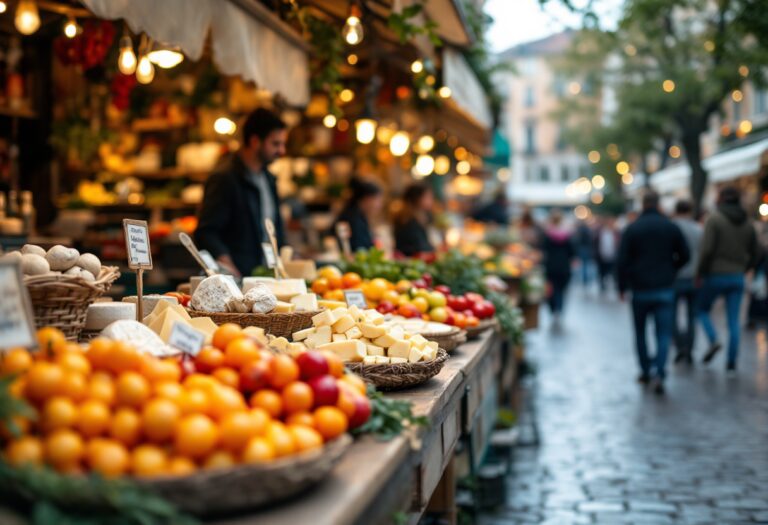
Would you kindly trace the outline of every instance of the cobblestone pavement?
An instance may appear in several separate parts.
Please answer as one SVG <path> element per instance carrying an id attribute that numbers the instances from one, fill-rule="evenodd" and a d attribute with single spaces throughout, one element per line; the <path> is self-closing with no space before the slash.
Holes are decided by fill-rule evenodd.
<path id="1" fill-rule="evenodd" d="M 579 289 L 572 291 L 563 333 L 557 335 L 543 328 L 529 338 L 528 354 L 539 369 L 532 394 L 542 445 L 517 449 L 505 507 L 482 519 L 483 525 L 518 524 L 716 524 L 768 523 L 768 346 L 764 329 L 744 333 L 737 378 L 726 378 L 724 356 L 719 354 L 709 366 L 700 365 L 704 342 L 698 338 L 698 363 L 692 368 L 670 365 L 666 396 L 660 398 L 638 386 L 628 307 L 614 300 L 596 298 Z"/>

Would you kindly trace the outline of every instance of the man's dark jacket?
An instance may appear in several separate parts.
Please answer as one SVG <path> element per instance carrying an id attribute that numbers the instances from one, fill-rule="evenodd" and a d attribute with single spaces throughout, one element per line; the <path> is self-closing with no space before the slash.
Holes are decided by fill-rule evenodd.
<path id="1" fill-rule="evenodd" d="M 674 284 L 676 273 L 690 259 L 690 252 L 681 230 L 671 221 L 656 210 L 645 210 L 634 223 L 627 227 L 622 237 L 617 265 L 619 288 L 622 293 L 628 289 L 635 291 L 653 290 L 671 288 Z"/>
<path id="2" fill-rule="evenodd" d="M 203 202 L 199 214 L 199 221 L 195 236 L 195 241 L 199 249 L 206 249 L 216 258 L 222 255 L 229 255 L 242 275 L 250 275 L 254 268 L 263 264 L 262 242 L 269 242 L 264 231 L 259 188 L 248 177 L 249 171 L 239 155 L 235 154 L 225 158 L 206 182 Z M 278 246 L 284 243 L 284 229 L 279 210 L 280 203 L 277 194 L 275 177 L 265 170 L 275 209 L 274 221 Z"/>

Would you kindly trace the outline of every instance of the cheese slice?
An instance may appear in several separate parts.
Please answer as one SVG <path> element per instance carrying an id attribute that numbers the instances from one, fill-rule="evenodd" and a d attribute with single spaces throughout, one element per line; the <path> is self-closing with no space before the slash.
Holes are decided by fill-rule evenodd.
<path id="1" fill-rule="evenodd" d="M 390 358 L 385 356 L 374 356 L 375 362 L 377 364 L 389 364 L 390 362 Z"/>
<path id="2" fill-rule="evenodd" d="M 398 357 L 408 359 L 410 351 L 411 346 L 410 342 L 404 339 L 398 340 L 388 348 L 387 355 L 390 357 Z"/>
<path id="3" fill-rule="evenodd" d="M 332 339 L 332 331 L 330 326 L 325 325 L 316 328 L 315 332 L 311 334 L 305 339 L 305 343 L 308 348 L 315 348 L 322 345 L 326 344 L 331 343 Z"/>
<path id="4" fill-rule="evenodd" d="M 292 336 L 293 340 L 297 342 L 305 340 L 311 334 L 315 333 L 316 329 L 315 327 L 311 327 L 306 329 L 295 332 Z"/>
<path id="5" fill-rule="evenodd" d="M 407 361 L 407 359 L 400 357 L 390 357 L 389 360 L 390 364 L 399 364 L 406 363 Z"/>
<path id="6" fill-rule="evenodd" d="M 429 341 L 419 334 L 415 334 L 410 337 L 410 342 L 418 348 L 423 349 Z"/>
<path id="7" fill-rule="evenodd" d="M 356 326 L 353 326 L 353 327 L 346 331 L 345 334 L 348 339 L 361 339 L 362 337 L 362 333 L 360 329 Z"/>
<path id="8" fill-rule="evenodd" d="M 294 358 L 303 353 L 307 351 L 307 347 L 302 343 L 289 343 L 287 347 L 287 353 Z"/>
<path id="9" fill-rule="evenodd" d="M 243 329 L 243 334 L 262 343 L 266 345 L 267 339 L 264 329 L 259 327 L 249 326 Z"/>
<path id="10" fill-rule="evenodd" d="M 337 320 L 332 324 L 334 333 L 344 333 L 351 329 L 351 328 L 355 326 L 355 322 L 352 316 L 348 314 L 346 314 L 336 319 Z"/>
<path id="11" fill-rule="evenodd" d="M 200 317 L 198 318 L 193 318 L 188 322 L 191 326 L 206 335 L 205 344 L 210 344 L 212 341 L 213 335 L 218 327 L 209 317 Z"/>
<path id="12" fill-rule="evenodd" d="M 279 337 L 272 339 L 269 343 L 270 346 L 280 351 L 286 351 L 288 346 L 289 342 L 285 337 Z"/>
<path id="13" fill-rule="evenodd" d="M 273 311 L 273 312 L 278 313 L 293 313 L 296 309 L 296 305 L 288 302 L 278 301 Z"/>
<path id="14" fill-rule="evenodd" d="M 372 324 L 377 325 L 383 324 L 385 320 L 385 316 L 376 310 L 374 309 L 368 309 L 364 311 L 366 319 Z"/>
<path id="15" fill-rule="evenodd" d="M 348 337 L 344 334 L 338 334 L 334 333 L 333 335 L 332 333 L 332 342 L 344 341 L 348 339 Z"/>
<path id="16" fill-rule="evenodd" d="M 162 333 L 167 327 L 172 326 L 174 322 L 178 321 L 183 323 L 190 324 L 191 319 L 188 316 L 186 317 L 173 308 L 167 308 L 149 324 L 149 328 L 159 335 L 163 338 Z M 169 330 L 167 334 L 170 334 Z"/>
<path id="17" fill-rule="evenodd" d="M 374 344 L 381 347 L 388 348 L 392 346 L 397 340 L 393 336 L 386 332 L 385 334 L 373 340 Z"/>
<path id="18" fill-rule="evenodd" d="M 325 350 L 333 352 L 343 360 L 346 361 L 361 362 L 366 356 L 366 347 L 360 340 L 348 340 L 347 341 L 333 342 L 318 346 L 317 350 Z"/>
<path id="19" fill-rule="evenodd" d="M 363 359 L 363 363 L 366 364 L 376 364 L 376 362 L 377 356 L 366 355 Z"/>
<path id="20" fill-rule="evenodd" d="M 367 346 L 366 344 L 366 349 L 367 355 L 371 356 L 384 356 L 386 352 L 384 348 L 375 345 L 369 344 Z"/>
<path id="21" fill-rule="evenodd" d="M 312 317 L 312 322 L 315 327 L 325 326 L 329 326 L 333 325 L 336 321 L 335 310 L 324 310 L 317 314 Z"/>
<path id="22" fill-rule="evenodd" d="M 308 293 L 295 296 L 296 297 L 291 298 L 290 302 L 295 305 L 297 311 L 315 311 L 319 309 L 317 295 L 313 293 Z"/>
<path id="23" fill-rule="evenodd" d="M 121 341 L 130 345 L 140 352 L 156 356 L 165 356 L 177 353 L 176 351 L 164 343 L 159 336 L 143 324 L 133 320 L 119 320 L 112 323 L 101 332 L 101 335 L 109 339 Z"/>
<path id="24" fill-rule="evenodd" d="M 340 308 L 346 308 L 346 303 L 342 301 L 337 301 L 321 299 L 322 300 L 318 300 L 318 307 L 327 309 L 334 310 Z"/>
<path id="25" fill-rule="evenodd" d="M 384 327 L 372 324 L 373 323 L 362 323 L 358 325 L 358 326 L 361 331 L 363 336 L 371 339 L 375 339 L 382 336 L 386 333 L 386 329 Z"/>
<path id="26" fill-rule="evenodd" d="M 408 360 L 411 363 L 415 363 L 420 361 L 424 358 L 424 354 L 419 349 L 414 346 L 413 345 L 410 349 L 409 353 Z"/>

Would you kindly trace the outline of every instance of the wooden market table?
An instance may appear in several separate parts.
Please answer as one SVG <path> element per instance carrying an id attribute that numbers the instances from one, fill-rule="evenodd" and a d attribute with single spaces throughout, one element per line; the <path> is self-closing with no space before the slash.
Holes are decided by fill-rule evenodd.
<path id="1" fill-rule="evenodd" d="M 357 439 L 327 479 L 311 490 L 293 499 L 268 508 L 227 518 L 217 518 L 209 522 L 218 525 L 290 525 L 304 524 L 319 525 L 374 524 L 394 522 L 396 515 L 407 518 L 408 523 L 417 523 L 439 485 L 440 499 L 453 509 L 452 494 L 454 487 L 452 460 L 455 447 L 462 434 L 487 434 L 488 421 L 483 422 L 483 403 L 496 395 L 496 381 L 501 361 L 501 336 L 490 330 L 476 340 L 465 343 L 455 350 L 439 374 L 424 385 L 389 394 L 394 398 L 413 401 L 415 414 L 427 416 L 431 425 L 417 433 L 417 437 L 400 436 L 388 442 L 380 442 L 369 436 Z M 487 435 L 474 436 L 472 441 L 487 442 Z"/>

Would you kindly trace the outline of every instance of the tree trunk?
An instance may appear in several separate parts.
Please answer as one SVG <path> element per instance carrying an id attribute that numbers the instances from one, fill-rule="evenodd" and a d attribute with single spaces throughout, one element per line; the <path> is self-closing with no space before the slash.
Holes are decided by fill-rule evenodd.
<path id="1" fill-rule="evenodd" d="M 681 140 L 688 164 L 691 170 L 690 185 L 690 189 L 691 197 L 693 202 L 694 216 L 698 217 L 702 211 L 703 199 L 706 191 L 708 180 L 708 173 L 703 167 L 701 155 L 701 132 L 693 130 L 684 130 Z"/>

